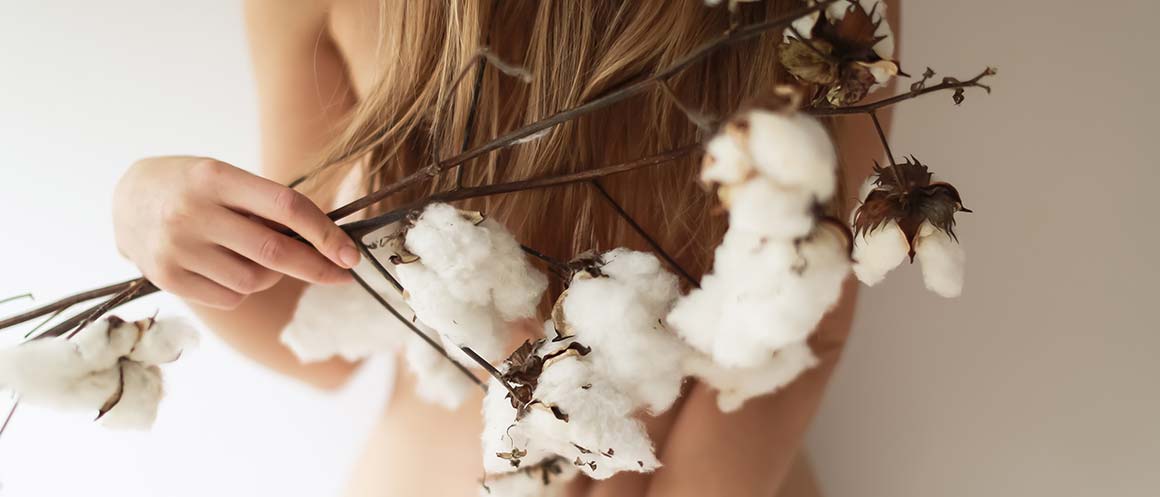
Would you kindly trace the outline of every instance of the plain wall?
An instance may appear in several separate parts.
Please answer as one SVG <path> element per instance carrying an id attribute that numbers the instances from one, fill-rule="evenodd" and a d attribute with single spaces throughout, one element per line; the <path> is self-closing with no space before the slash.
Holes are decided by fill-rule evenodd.
<path id="1" fill-rule="evenodd" d="M 961 216 L 958 230 L 970 256 L 965 296 L 945 301 L 923 290 L 917 268 L 902 268 L 879 287 L 864 290 L 852 340 L 808 441 L 827 495 L 835 497 L 1156 495 L 1160 487 L 1160 401 L 1157 388 L 1159 339 L 1150 306 L 1156 299 L 1158 240 L 1149 191 L 1160 179 L 1148 142 L 1156 135 L 1155 54 L 1160 38 L 1150 24 L 1160 13 L 1155 2 L 1047 2 L 908 0 L 903 10 L 902 63 L 913 75 L 932 65 L 941 75 L 970 76 L 988 64 L 1000 68 L 993 96 L 972 90 L 959 108 L 944 94 L 909 103 L 898 109 L 892 141 L 897 154 L 914 154 L 959 187 L 975 214 Z M 153 154 L 206 154 L 247 167 L 257 165 L 257 134 L 254 97 L 237 2 L 66 1 L 2 2 L 0 15 L 0 297 L 32 290 L 43 299 L 124 278 L 134 271 L 113 249 L 108 203 L 116 178 L 134 159 Z M 167 370 L 169 392 L 156 427 L 150 434 L 111 433 L 78 417 L 22 405 L 0 444 L 0 496 L 116 495 L 121 496 L 330 496 L 339 490 L 390 385 L 386 367 L 378 363 L 343 392 L 326 395 L 265 372 L 206 334 L 201 348 Z M 121 315 L 184 313 L 178 302 L 162 296 L 137 304 Z M 5 315 L 25 303 L 0 306 Z"/>

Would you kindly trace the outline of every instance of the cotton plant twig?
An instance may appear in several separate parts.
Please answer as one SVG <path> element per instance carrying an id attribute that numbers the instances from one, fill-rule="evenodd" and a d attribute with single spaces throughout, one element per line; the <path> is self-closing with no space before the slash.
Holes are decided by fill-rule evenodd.
<path id="1" fill-rule="evenodd" d="M 685 156 L 700 148 L 699 144 L 685 146 L 669 151 L 620 164 L 555 176 L 492 184 L 437 193 L 374 217 L 341 225 L 345 231 L 353 236 L 362 236 L 390 223 L 403 219 L 407 214 L 431 203 L 440 202 L 450 202 L 494 195 L 577 183 L 622 173 L 642 168 L 666 163 Z"/>
<path id="2" fill-rule="evenodd" d="M 0 437 L 2 437 L 10 423 L 20 403 L 20 398 L 14 391 L 11 395 L 11 401 L 12 403 L 7 412 L 2 423 L 0 423 Z"/>
<path id="3" fill-rule="evenodd" d="M 445 348 L 431 337 L 420 330 L 385 299 L 359 275 L 353 269 L 348 271 L 357 283 L 395 318 L 430 346 L 439 352 L 445 359 L 449 361 L 465 375 L 486 392 L 488 386 L 479 379 L 464 366 L 450 357 Z M 364 255 L 373 258 L 364 248 Z"/>
<path id="4" fill-rule="evenodd" d="M 683 267 L 649 234 L 647 230 L 636 221 L 611 195 L 596 178 L 589 182 L 599 194 L 632 229 L 659 255 L 694 288 L 700 288 L 700 282 Z"/>
<path id="5" fill-rule="evenodd" d="M 98 298 L 108 296 L 123 291 L 140 278 L 136 278 L 72 295 L 42 306 L 5 319 L 0 320 L 0 329 L 7 328 L 41 316 L 66 309 L 74 305 Z"/>
<path id="6" fill-rule="evenodd" d="M 0 299 L 0 305 L 19 300 L 24 299 L 34 299 L 33 295 L 30 293 L 21 294 L 12 296 Z"/>
<path id="7" fill-rule="evenodd" d="M 894 167 L 897 163 L 890 147 L 889 142 L 885 134 L 876 112 L 872 110 L 868 112 L 891 166 L 893 166 L 889 168 L 892 172 L 892 177 L 900 191 L 905 191 L 907 186 L 898 169 Z"/>
<path id="8" fill-rule="evenodd" d="M 741 27 L 703 44 L 669 66 L 644 79 L 626 84 L 588 102 L 559 112 L 543 119 L 507 133 L 471 150 L 459 154 L 441 163 L 428 165 L 402 178 L 398 181 L 338 208 L 328 214 L 332 219 L 339 220 L 364 209 L 394 194 L 437 176 L 449 167 L 454 167 L 493 151 L 505 148 L 524 138 L 607 107 L 650 90 L 662 80 L 666 80 L 724 47 L 745 41 L 775 29 L 783 29 L 795 20 L 823 9 L 837 0 L 824 0 L 812 6 L 800 8 L 782 17 Z"/>
<path id="9" fill-rule="evenodd" d="M 865 104 L 842 107 L 825 107 L 805 109 L 804 112 L 816 116 L 837 116 L 857 114 L 865 114 L 934 92 L 949 90 L 957 90 L 969 88 L 980 88 L 990 93 L 991 89 L 989 85 L 985 85 L 979 82 L 985 78 L 997 74 L 996 68 L 988 67 L 984 71 L 969 80 L 961 81 L 950 77 L 944 78 L 943 82 L 933 86 L 916 88 L 902 94 Z"/>

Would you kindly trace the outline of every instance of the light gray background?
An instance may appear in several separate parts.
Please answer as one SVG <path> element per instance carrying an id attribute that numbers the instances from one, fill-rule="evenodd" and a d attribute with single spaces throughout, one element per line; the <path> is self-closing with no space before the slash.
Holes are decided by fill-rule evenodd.
<path id="1" fill-rule="evenodd" d="M 1160 179 L 1151 146 L 1157 134 L 1156 55 L 1160 40 L 1152 24 L 1160 14 L 1156 2 L 1001 1 L 910 0 L 903 11 L 902 62 L 915 75 L 928 64 L 942 73 L 967 76 L 989 64 L 1000 67 L 994 96 L 973 92 L 959 109 L 943 94 L 899 108 L 892 141 L 897 153 L 915 154 L 957 185 L 976 214 L 961 217 L 959 232 L 969 249 L 967 293 L 959 300 L 945 301 L 923 291 L 917 268 L 905 268 L 863 295 L 852 341 L 808 442 L 827 494 L 834 497 L 1156 495 L 1160 490 L 1160 400 L 1158 396 L 1160 329 L 1153 319 L 1159 268 L 1153 191 Z M 0 9 L 0 297 L 32 290 L 44 298 L 117 280 L 134 271 L 114 251 L 107 208 L 119 172 L 136 158 L 152 154 L 201 153 L 252 168 L 258 159 L 254 96 L 237 2 L 68 1 L 2 2 Z M 336 494 L 389 387 L 388 369 L 377 363 L 341 394 L 321 394 L 264 372 L 207 335 L 202 348 L 168 370 L 170 392 L 152 434 L 112 434 L 75 417 L 23 406 L 0 444 L 0 496 L 116 495 L 128 496 L 316 496 Z M 180 303 L 156 297 L 134 307 L 137 312 L 182 313 Z"/>

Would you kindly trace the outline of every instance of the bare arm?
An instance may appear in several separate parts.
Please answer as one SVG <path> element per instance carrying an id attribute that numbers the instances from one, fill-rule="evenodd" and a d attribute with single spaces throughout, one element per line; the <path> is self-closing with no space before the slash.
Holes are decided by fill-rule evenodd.
<path id="1" fill-rule="evenodd" d="M 262 175 L 284 185 L 308 170 L 315 154 L 330 140 L 340 118 L 355 103 L 341 59 L 325 31 L 326 3 L 312 0 L 290 3 L 268 0 L 248 0 L 244 6 L 258 88 L 262 134 Z M 342 385 L 355 369 L 355 365 L 338 359 L 320 363 L 302 364 L 277 338 L 292 315 L 305 283 L 295 278 L 283 278 L 270 289 L 252 294 L 237 308 L 226 310 L 190 303 L 201 319 L 233 347 L 268 367 L 322 388 L 333 388 Z M 332 199 L 324 195 L 311 198 L 318 205 L 327 206 Z"/>
<path id="2" fill-rule="evenodd" d="M 290 3 L 273 0 L 247 0 L 245 9 L 260 97 L 264 178 L 212 158 L 181 156 L 155 157 L 135 162 L 121 178 L 113 195 L 113 227 L 119 251 L 161 289 L 185 299 L 210 327 L 232 346 L 268 367 L 321 387 L 339 386 L 355 367 L 340 361 L 302 366 L 277 338 L 292 315 L 304 281 L 322 285 L 351 281 L 346 269 L 359 262 L 358 249 L 319 207 L 330 199 L 308 197 L 285 186 L 289 180 L 305 172 L 321 146 L 329 141 L 338 121 L 354 104 L 340 57 L 325 34 L 328 0 L 303 0 Z M 282 224 L 310 243 L 299 242 L 272 228 Z"/>

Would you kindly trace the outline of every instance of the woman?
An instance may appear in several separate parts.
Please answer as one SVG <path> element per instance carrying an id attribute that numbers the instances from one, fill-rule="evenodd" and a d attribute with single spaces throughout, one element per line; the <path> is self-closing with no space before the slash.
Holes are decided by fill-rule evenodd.
<path id="1" fill-rule="evenodd" d="M 248 0 L 246 10 L 260 95 L 264 179 L 210 158 L 164 157 L 142 160 L 128 171 L 117 189 L 114 214 L 118 247 L 157 285 L 188 300 L 205 322 L 229 343 L 269 367 L 322 388 L 338 388 L 359 366 L 338 360 L 304 366 L 277 340 L 290 318 L 305 284 L 347 284 L 347 269 L 360 259 L 354 245 L 323 213 L 339 200 L 336 172 L 355 166 L 369 189 L 516 128 L 591 99 L 624 82 L 661 68 L 728 28 L 730 20 L 725 8 L 708 8 L 699 0 L 650 1 L 574 0 L 566 2 L 503 1 L 303 0 L 290 8 L 276 0 Z M 841 304 L 822 322 L 812 344 L 822 363 L 780 393 L 751 401 L 739 413 L 721 414 L 709 389 L 693 383 L 678 406 L 647 424 L 664 467 L 651 475 L 625 474 L 600 482 L 580 481 L 569 490 L 576 496 L 773 496 L 779 491 L 811 493 L 809 475 L 793 465 L 804 433 L 838 357 L 852 318 L 853 284 L 849 284 Z M 453 413 L 419 401 L 409 384 L 414 380 L 401 368 L 400 379 L 357 470 L 348 495 L 475 495 L 481 474 L 479 394 Z M 618 163 L 696 142 L 701 133 L 664 93 L 654 92 L 558 127 L 544 137 L 464 164 L 462 181 L 469 185 L 548 175 Z M 490 198 L 468 205 L 500 220 L 524 243 L 563 260 L 589 248 L 647 247 L 587 184 Z M 688 269 L 701 275 L 724 226 L 694 181 L 699 156 L 605 180 L 606 189 Z M 709 116 L 723 116 L 780 79 L 774 50 L 781 37 L 776 33 L 725 50 L 669 80 L 675 98 Z M 835 123 L 848 183 L 864 176 L 877 150 L 871 130 Z M 528 82 L 490 67 L 454 82 L 484 44 L 498 59 L 520 64 L 532 75 Z M 738 22 L 759 22 L 801 5 L 794 1 L 769 0 L 742 5 Z M 322 163 L 331 166 L 306 183 L 304 196 L 284 186 Z M 312 246 L 279 235 L 271 226 L 281 224 L 302 235 Z M 455 185 L 455 173 L 433 180 L 426 192 Z M 389 198 L 386 208 L 423 194 L 417 191 Z"/>

